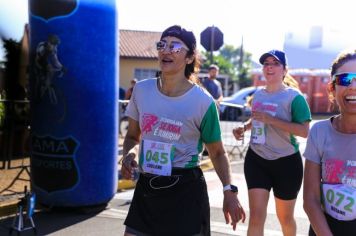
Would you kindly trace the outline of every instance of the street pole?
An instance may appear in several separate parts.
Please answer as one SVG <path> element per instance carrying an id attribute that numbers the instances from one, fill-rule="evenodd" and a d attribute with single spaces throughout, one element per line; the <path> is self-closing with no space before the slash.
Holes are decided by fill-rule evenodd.
<path id="1" fill-rule="evenodd" d="M 214 45 L 215 41 L 214 43 L 215 28 L 213 24 L 211 32 L 211 38 L 210 43 L 211 41 L 210 50 L 210 61 L 211 63 L 209 64 L 214 64 L 213 57 L 213 53 Z"/>

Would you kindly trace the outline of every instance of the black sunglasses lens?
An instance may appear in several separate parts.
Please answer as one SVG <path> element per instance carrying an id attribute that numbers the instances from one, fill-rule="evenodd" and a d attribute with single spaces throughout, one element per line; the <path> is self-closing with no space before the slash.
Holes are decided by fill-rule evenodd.
<path id="1" fill-rule="evenodd" d="M 160 41 L 156 43 L 156 49 L 158 50 L 162 50 L 166 47 L 166 43 L 162 41 Z"/>
<path id="2" fill-rule="evenodd" d="M 356 74 L 352 73 L 353 74 L 349 73 L 344 73 L 342 74 L 336 75 L 335 78 L 335 82 L 337 85 L 344 86 L 349 86 L 354 78 L 356 78 Z"/>

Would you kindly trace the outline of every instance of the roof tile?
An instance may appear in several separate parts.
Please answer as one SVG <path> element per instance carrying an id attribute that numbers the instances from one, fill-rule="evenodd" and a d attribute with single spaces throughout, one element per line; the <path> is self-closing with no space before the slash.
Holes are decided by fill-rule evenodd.
<path id="1" fill-rule="evenodd" d="M 155 43 L 160 39 L 162 32 L 143 31 L 129 30 L 120 30 L 120 57 L 131 58 L 157 59 L 157 52 L 155 47 Z"/>

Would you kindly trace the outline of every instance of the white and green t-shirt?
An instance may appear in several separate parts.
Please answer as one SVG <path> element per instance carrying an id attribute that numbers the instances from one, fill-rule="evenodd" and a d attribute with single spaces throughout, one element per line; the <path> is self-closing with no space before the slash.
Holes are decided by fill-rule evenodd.
<path id="1" fill-rule="evenodd" d="M 172 144 L 172 167 L 189 168 L 200 166 L 199 154 L 203 151 L 203 143 L 209 143 L 221 141 L 221 131 L 219 123 L 219 117 L 216 105 L 213 98 L 206 90 L 199 86 L 195 85 L 183 95 L 176 97 L 170 97 L 163 94 L 158 90 L 157 83 L 157 78 L 139 81 L 135 86 L 134 90 L 127 109 L 127 115 L 133 119 L 139 122 L 141 130 L 141 140 L 149 142 Z"/>
<path id="2" fill-rule="evenodd" d="M 324 210 L 330 215 L 339 220 L 352 220 L 356 219 L 356 134 L 347 134 L 339 132 L 333 127 L 330 119 L 319 121 L 312 126 L 309 134 L 305 151 L 303 155 L 308 160 L 321 166 L 321 193 Z"/>
<path id="3" fill-rule="evenodd" d="M 341 183 L 350 185 L 356 188 L 356 134 L 349 134 L 341 133 L 334 129 L 329 118 L 328 120 L 317 121 L 311 128 L 309 134 L 305 151 L 303 155 L 307 159 L 317 164 L 321 165 L 322 182 L 326 183 L 337 184 Z"/>
<path id="4" fill-rule="evenodd" d="M 266 112 L 275 117 L 289 122 L 302 123 L 311 120 L 311 113 L 307 102 L 299 90 L 289 87 L 287 87 L 279 91 L 272 93 L 267 92 L 263 87 L 254 93 L 252 104 L 252 110 L 256 110 Z M 296 153 L 300 148 L 295 136 L 278 128 L 268 124 L 252 120 L 252 126 L 250 144 L 251 149 L 260 156 L 268 160 L 273 160 Z"/>

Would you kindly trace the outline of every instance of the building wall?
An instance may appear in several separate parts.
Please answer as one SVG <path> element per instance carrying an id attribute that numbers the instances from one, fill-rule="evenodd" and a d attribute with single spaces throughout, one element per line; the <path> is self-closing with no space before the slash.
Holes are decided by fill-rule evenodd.
<path id="1" fill-rule="evenodd" d="M 157 59 L 151 59 L 153 60 L 147 59 L 146 60 L 140 59 L 134 59 L 120 58 L 119 67 L 119 81 L 120 87 L 122 87 L 126 89 L 130 87 L 130 80 L 135 77 L 134 76 L 135 69 L 139 68 L 142 69 L 154 69 L 158 70 L 159 68 L 158 62 Z"/>

